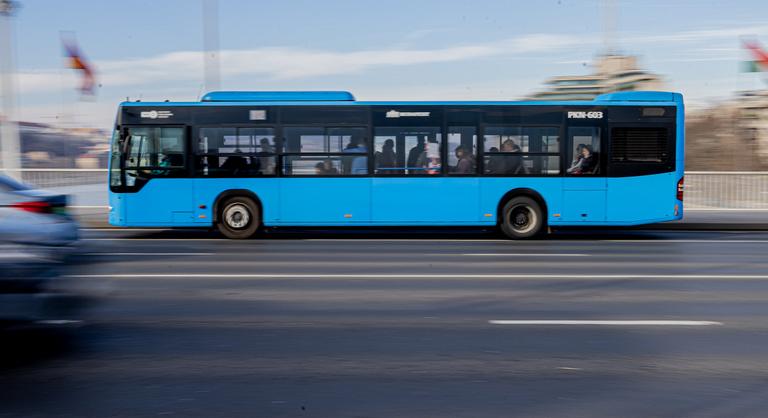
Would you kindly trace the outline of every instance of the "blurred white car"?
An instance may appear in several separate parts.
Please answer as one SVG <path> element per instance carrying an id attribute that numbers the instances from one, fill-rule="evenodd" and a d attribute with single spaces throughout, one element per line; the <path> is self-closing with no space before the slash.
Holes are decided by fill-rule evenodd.
<path id="1" fill-rule="evenodd" d="M 77 317 L 83 299 L 73 290 L 71 281 L 62 276 L 62 269 L 66 267 L 65 256 L 72 244 L 79 240 L 78 224 L 67 211 L 67 196 L 32 188 L 8 177 L 0 176 L 0 330 L 21 324 L 26 327 L 30 324 L 57 327 L 80 323 Z"/>
<path id="2" fill-rule="evenodd" d="M 59 246 L 71 244 L 77 241 L 79 236 L 78 225 L 74 218 L 67 212 L 67 196 L 33 188 L 5 176 L 0 176 L 0 241 L 48 246 Z"/>

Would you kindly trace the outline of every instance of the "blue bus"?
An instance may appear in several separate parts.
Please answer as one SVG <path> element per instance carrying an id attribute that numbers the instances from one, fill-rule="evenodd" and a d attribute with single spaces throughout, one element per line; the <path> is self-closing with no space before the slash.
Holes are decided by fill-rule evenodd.
<path id="1" fill-rule="evenodd" d="M 528 238 L 561 226 L 628 226 L 681 219 L 683 214 L 684 111 L 682 95 L 668 92 L 623 92 L 601 95 L 592 101 L 532 102 L 360 102 L 347 92 L 324 91 L 316 92 L 210 92 L 198 102 L 121 102 L 111 145 L 110 174 L 110 224 L 123 227 L 216 227 L 229 239 L 250 238 L 263 227 L 302 226 L 496 226 L 512 239 Z"/>

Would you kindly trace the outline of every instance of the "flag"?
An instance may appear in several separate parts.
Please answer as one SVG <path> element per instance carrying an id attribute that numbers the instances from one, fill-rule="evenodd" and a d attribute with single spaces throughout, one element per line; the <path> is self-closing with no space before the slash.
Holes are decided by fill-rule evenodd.
<path id="1" fill-rule="evenodd" d="M 67 67 L 72 69 L 79 70 L 82 75 L 82 83 L 79 89 L 83 94 L 91 95 L 95 94 L 95 75 L 93 67 L 85 58 L 79 49 L 75 41 L 71 39 L 62 38 L 65 56 L 67 60 Z"/>
<path id="2" fill-rule="evenodd" d="M 754 59 L 751 61 L 744 62 L 744 72 L 757 72 L 768 71 L 768 54 L 757 41 L 743 41 L 744 47 L 748 49 Z"/>

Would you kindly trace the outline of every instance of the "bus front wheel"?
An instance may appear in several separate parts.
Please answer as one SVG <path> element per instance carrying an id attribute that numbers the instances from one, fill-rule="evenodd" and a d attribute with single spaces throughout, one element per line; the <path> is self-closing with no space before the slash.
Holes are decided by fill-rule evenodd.
<path id="1" fill-rule="evenodd" d="M 514 239 L 522 239 L 534 237 L 542 232 L 544 225 L 544 218 L 540 204 L 533 199 L 525 196 L 519 196 L 509 200 L 504 206 L 502 211 L 501 228 L 502 232 L 508 237 Z"/>
<path id="2" fill-rule="evenodd" d="M 244 197 L 234 197 L 226 200 L 221 206 L 221 210 L 218 221 L 218 228 L 225 237 L 232 239 L 246 239 L 251 237 L 256 233 L 260 226 L 260 214 L 258 206 L 251 199 Z"/>

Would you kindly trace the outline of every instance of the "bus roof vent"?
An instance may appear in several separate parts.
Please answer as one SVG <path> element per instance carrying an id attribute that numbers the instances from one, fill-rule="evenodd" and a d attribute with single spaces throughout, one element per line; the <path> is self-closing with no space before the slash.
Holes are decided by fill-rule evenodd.
<path id="1" fill-rule="evenodd" d="M 207 93 L 201 98 L 201 102 L 261 102 L 322 101 L 326 102 L 331 101 L 355 101 L 354 97 L 351 93 L 344 91 L 217 91 Z"/>
<path id="2" fill-rule="evenodd" d="M 631 91 L 627 92 L 622 92 L 610 93 L 597 96 L 594 100 L 597 101 L 630 101 L 653 102 L 675 102 L 680 95 L 677 93 L 653 91 Z"/>

